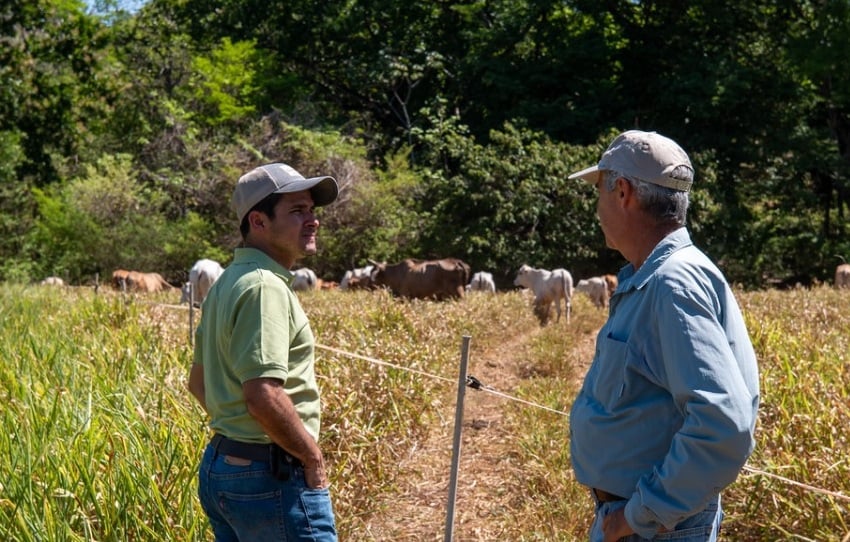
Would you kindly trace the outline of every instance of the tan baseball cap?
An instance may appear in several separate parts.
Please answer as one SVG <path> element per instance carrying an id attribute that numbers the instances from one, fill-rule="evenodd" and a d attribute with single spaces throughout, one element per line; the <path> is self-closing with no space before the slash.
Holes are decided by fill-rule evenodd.
<path id="1" fill-rule="evenodd" d="M 685 166 L 694 171 L 689 158 L 681 147 L 672 140 L 655 132 L 648 132 L 636 130 L 629 130 L 616 137 L 603 154 L 598 164 L 570 175 L 570 179 L 581 178 L 593 183 L 597 181 L 596 171 L 605 170 L 614 170 L 624 175 L 669 188 L 687 192 L 693 183 L 670 177 L 673 170 L 679 166 Z"/>
<path id="2" fill-rule="evenodd" d="M 334 201 L 338 195 L 338 185 L 334 178 L 329 176 L 322 176 L 311 178 L 306 178 L 293 168 L 283 163 L 273 163 L 260 166 L 240 177 L 233 192 L 231 203 L 240 223 L 248 212 L 258 203 L 266 197 L 274 193 L 289 193 L 310 190 L 315 206 L 324 206 Z"/>

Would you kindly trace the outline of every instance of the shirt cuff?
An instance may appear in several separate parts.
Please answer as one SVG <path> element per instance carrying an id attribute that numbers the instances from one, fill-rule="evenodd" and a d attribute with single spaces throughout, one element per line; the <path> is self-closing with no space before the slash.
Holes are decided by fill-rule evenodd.
<path id="1" fill-rule="evenodd" d="M 655 537 L 662 525 L 657 519 L 656 515 L 649 509 L 639 503 L 639 499 L 631 498 L 626 505 L 624 511 L 625 518 L 630 527 L 642 538 L 651 539 Z"/>

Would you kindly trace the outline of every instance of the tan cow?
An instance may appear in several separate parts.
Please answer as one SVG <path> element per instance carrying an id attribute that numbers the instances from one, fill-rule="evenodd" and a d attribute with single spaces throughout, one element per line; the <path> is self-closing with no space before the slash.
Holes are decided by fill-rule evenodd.
<path id="1" fill-rule="evenodd" d="M 601 277 L 605 280 L 607 287 L 609 299 L 613 295 L 618 285 L 618 280 L 616 275 L 610 274 L 606 274 Z"/>
<path id="2" fill-rule="evenodd" d="M 376 287 L 387 287 L 392 291 L 393 295 L 406 298 L 442 300 L 453 298 L 462 298 L 470 276 L 470 266 L 463 261 L 455 258 L 446 258 L 435 260 L 419 260 L 410 258 L 398 263 L 389 265 L 385 262 L 371 262 L 374 267 L 371 276 L 371 282 Z"/>
<path id="3" fill-rule="evenodd" d="M 837 266 L 835 274 L 835 279 L 834 284 L 836 288 L 850 288 L 850 264 L 845 263 Z"/>
<path id="4" fill-rule="evenodd" d="M 169 284 L 159 273 L 149 272 L 149 273 L 119 269 L 113 272 L 113 285 L 118 289 L 126 291 L 147 292 L 149 293 L 163 291 L 168 291 L 176 288 Z"/>
<path id="5" fill-rule="evenodd" d="M 129 287 L 127 282 L 130 272 L 129 270 L 117 269 L 112 274 L 112 281 L 113 287 L 119 290 L 127 290 Z"/>

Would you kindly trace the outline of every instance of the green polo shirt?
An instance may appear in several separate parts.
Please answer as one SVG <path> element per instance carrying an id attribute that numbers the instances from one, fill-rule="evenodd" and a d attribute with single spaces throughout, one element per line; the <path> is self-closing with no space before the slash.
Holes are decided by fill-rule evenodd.
<path id="1" fill-rule="evenodd" d="M 212 430 L 230 438 L 246 442 L 267 443 L 271 440 L 248 412 L 241 383 L 255 378 L 275 378 L 284 382 L 284 389 L 292 401 L 307 431 L 318 441 L 320 425 L 320 399 L 314 371 L 314 338 L 307 318 L 297 298 L 290 288 L 293 275 L 260 250 L 249 248 L 237 248 L 233 261 L 214 284 L 203 303 L 202 317 L 196 332 L 194 363 L 203 365 L 206 403 Z"/>

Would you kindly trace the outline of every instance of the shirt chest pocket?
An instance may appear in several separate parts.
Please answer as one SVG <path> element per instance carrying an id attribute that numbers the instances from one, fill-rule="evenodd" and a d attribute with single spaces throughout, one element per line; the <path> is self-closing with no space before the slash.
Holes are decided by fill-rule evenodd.
<path id="1" fill-rule="evenodd" d="M 633 377 L 634 369 L 641 365 L 640 360 L 627 343 L 606 336 L 598 344 L 591 389 L 594 397 L 599 403 L 610 409 L 616 406 L 627 392 L 628 380 Z"/>

